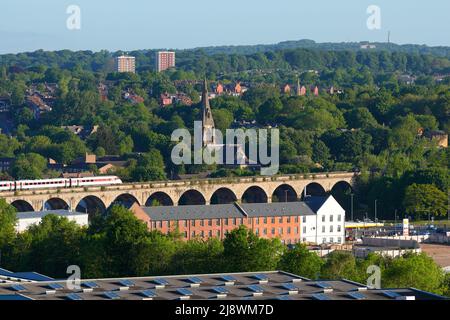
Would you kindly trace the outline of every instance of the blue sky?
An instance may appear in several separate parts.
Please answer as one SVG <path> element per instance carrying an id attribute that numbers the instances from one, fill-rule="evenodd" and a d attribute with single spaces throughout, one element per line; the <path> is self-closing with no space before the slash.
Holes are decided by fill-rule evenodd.
<path id="1" fill-rule="evenodd" d="M 39 49 L 52 50 L 62 49 L 119 50 L 162 48 L 187 48 L 216 45 L 265 44 L 288 40 L 311 39 L 320 42 L 374 41 L 387 41 L 387 31 L 391 29 L 391 41 L 400 44 L 408 43 L 450 46 L 450 1 L 446 0 L 290 0 L 166 0 L 160 1 L 144 0 L 0 0 L 0 53 L 31 51 Z M 69 31 L 66 27 L 68 5 L 78 5 L 81 10 L 81 30 Z M 369 5 L 378 5 L 381 10 L 381 30 L 369 30 L 365 24 L 369 15 L 365 12 Z"/>

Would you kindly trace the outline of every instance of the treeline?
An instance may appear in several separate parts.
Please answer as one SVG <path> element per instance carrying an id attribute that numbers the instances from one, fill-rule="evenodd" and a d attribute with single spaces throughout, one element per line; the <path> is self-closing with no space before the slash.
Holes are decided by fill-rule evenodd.
<path id="1" fill-rule="evenodd" d="M 25 233 L 14 234 L 14 209 L 0 199 L 0 247 L 2 254 L 1 267 L 17 271 L 34 271 L 58 278 L 67 278 L 66 270 L 69 265 L 80 265 L 82 278 L 120 277 L 189 274 L 283 270 L 313 279 L 346 279 L 366 283 L 368 277 L 367 268 L 371 265 L 378 265 L 381 270 L 381 286 L 386 287 L 413 287 L 440 294 L 449 294 L 450 276 L 444 276 L 442 269 L 424 254 L 408 254 L 402 257 L 393 259 L 371 254 L 367 259 L 355 259 L 350 252 L 332 252 L 324 260 L 301 244 L 292 249 L 288 249 L 277 239 L 268 240 L 260 238 L 243 226 L 228 233 L 223 241 L 213 238 L 205 241 L 200 238 L 184 242 L 176 230 L 167 236 L 157 232 L 149 232 L 145 224 L 135 218 L 131 212 L 120 206 L 112 207 L 105 217 L 99 217 L 87 228 L 82 228 L 64 218 L 59 218 L 53 215 L 46 216 L 39 225 L 30 227 Z"/>

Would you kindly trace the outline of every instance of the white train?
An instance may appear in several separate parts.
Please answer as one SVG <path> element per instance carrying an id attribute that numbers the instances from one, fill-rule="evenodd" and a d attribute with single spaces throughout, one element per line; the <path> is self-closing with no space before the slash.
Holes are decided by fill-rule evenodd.
<path id="1" fill-rule="evenodd" d="M 66 188 L 78 187 L 91 186 L 105 186 L 110 185 L 123 184 L 120 178 L 116 176 L 98 176 L 96 177 L 70 178 L 45 179 L 37 180 L 28 180 L 6 181 L 0 181 L 0 191 L 9 191 L 24 190 L 43 189 Z"/>

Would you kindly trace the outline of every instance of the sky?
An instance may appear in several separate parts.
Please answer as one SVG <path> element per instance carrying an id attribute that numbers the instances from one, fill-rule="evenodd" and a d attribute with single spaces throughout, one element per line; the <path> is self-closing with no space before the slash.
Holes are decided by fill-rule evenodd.
<path id="1" fill-rule="evenodd" d="M 446 0 L 243 0 L 125 0 L 0 0 L 0 53 L 13 53 L 38 50 L 58 50 L 62 49 L 98 51 L 104 49 L 112 51 L 119 50 L 151 49 L 162 48 L 178 49 L 222 45 L 237 45 L 270 44 L 288 40 L 310 39 L 319 42 L 339 42 L 362 41 L 387 42 L 387 33 L 391 30 L 391 41 L 400 44 L 410 43 L 434 46 L 441 45 L 450 46 L 450 1 Z M 72 5 L 79 6 L 80 13 L 80 29 L 69 30 L 66 22 L 70 17 L 66 9 Z M 366 25 L 370 15 L 366 10 L 371 4 L 380 8 L 380 29 L 370 30 Z"/>

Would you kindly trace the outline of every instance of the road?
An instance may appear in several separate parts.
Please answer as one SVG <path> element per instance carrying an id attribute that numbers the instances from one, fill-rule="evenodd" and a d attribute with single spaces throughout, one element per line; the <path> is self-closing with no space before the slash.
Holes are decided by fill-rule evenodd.
<path id="1" fill-rule="evenodd" d="M 432 257 L 435 262 L 442 267 L 446 267 L 450 266 L 450 246 L 448 245 L 430 244 L 425 244 L 423 243 L 420 245 L 423 252 L 424 252 L 431 257 Z"/>

